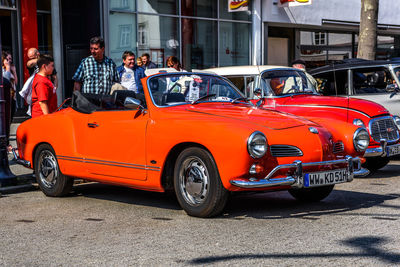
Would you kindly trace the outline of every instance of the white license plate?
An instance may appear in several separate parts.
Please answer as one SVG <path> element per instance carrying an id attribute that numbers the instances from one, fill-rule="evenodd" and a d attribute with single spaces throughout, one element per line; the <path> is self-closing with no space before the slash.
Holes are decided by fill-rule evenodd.
<path id="1" fill-rule="evenodd" d="M 395 145 L 389 146 L 387 147 L 388 153 L 387 151 L 388 155 L 388 156 L 392 156 L 400 154 L 400 144 Z"/>
<path id="2" fill-rule="evenodd" d="M 347 169 L 339 169 L 337 170 L 320 172 L 312 173 L 306 173 L 304 176 L 304 187 L 313 187 L 320 186 L 329 185 L 347 182 L 348 180 L 348 173 Z"/>

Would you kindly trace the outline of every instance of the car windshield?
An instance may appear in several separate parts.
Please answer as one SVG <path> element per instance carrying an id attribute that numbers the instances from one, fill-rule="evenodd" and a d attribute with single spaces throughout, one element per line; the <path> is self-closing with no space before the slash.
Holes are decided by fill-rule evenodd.
<path id="1" fill-rule="evenodd" d="M 169 73 L 155 76 L 148 79 L 148 87 L 154 103 L 158 106 L 168 106 L 180 104 L 194 104 L 202 102 L 233 102 L 234 99 L 236 104 L 238 100 L 243 101 L 244 96 L 232 84 L 221 77 L 206 74 L 184 73 Z"/>
<path id="2" fill-rule="evenodd" d="M 300 70 L 274 70 L 272 71 L 266 71 L 262 74 L 261 79 L 261 89 L 263 90 L 263 94 L 269 96 L 278 96 L 290 94 L 300 93 L 317 94 L 316 83 L 312 76 Z"/>

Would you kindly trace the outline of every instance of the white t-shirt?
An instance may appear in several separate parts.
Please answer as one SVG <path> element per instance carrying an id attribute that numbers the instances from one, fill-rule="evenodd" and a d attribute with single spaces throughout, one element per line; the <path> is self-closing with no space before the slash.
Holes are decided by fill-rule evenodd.
<path id="1" fill-rule="evenodd" d="M 137 94 L 137 88 L 135 79 L 135 75 L 133 70 L 124 66 L 125 70 L 126 71 L 122 74 L 121 81 L 121 85 L 128 89 L 129 90 L 135 91 Z"/>

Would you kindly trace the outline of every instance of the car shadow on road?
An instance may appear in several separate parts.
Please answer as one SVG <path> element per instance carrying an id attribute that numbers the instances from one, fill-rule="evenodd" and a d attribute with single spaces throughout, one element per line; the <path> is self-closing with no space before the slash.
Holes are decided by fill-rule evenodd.
<path id="1" fill-rule="evenodd" d="M 89 183 L 76 185 L 75 184 L 72 196 L 81 196 L 98 199 L 121 202 L 122 203 L 139 205 L 162 208 L 174 210 L 179 210 L 181 209 L 178 203 L 174 194 L 170 193 L 149 192 L 149 191 L 138 190 L 126 187 L 115 186 L 102 184 L 98 183 Z"/>
<path id="2" fill-rule="evenodd" d="M 310 220 L 319 220 L 320 216 L 332 215 L 339 216 L 367 216 L 379 220 L 395 220 L 400 219 L 400 213 L 393 214 L 387 213 L 369 213 L 363 210 L 370 207 L 379 206 L 384 208 L 400 210 L 400 206 L 394 205 L 389 205 L 383 202 L 400 198 L 400 194 L 378 194 L 341 190 L 334 190 L 329 197 L 319 202 L 313 203 L 306 203 L 295 200 L 287 191 L 259 193 L 242 193 L 232 196 L 223 214 L 220 218 L 230 218 L 240 220 L 249 217 L 259 219 L 273 219 L 296 218 Z"/>
<path id="3" fill-rule="evenodd" d="M 361 210 L 375 206 L 379 206 L 384 208 L 400 210 L 400 206 L 384 203 L 385 201 L 397 199 L 400 195 L 394 194 L 389 194 L 385 195 L 341 190 L 334 190 L 329 197 L 320 202 L 314 203 L 306 203 L 300 202 L 291 197 L 287 191 L 258 193 L 237 193 L 232 195 L 222 215 L 215 219 L 227 219 L 242 220 L 246 217 L 260 219 L 273 219 L 298 218 L 308 220 L 318 220 L 320 216 L 326 215 L 345 216 L 368 216 L 378 220 L 395 220 L 400 219 L 400 213 L 396 214 L 389 214 L 360 212 Z M 75 185 L 73 196 L 81 196 L 98 199 L 120 202 L 130 204 L 147 206 L 173 210 L 181 210 L 178 201 L 173 193 L 164 193 L 150 192 L 123 187 L 94 183 Z"/>
<path id="4" fill-rule="evenodd" d="M 293 253 L 295 252 L 284 253 L 246 254 L 233 254 L 217 256 L 203 257 L 195 258 L 186 262 L 189 265 L 203 265 L 208 264 L 229 263 L 229 261 L 235 261 L 236 265 L 238 260 L 247 260 L 258 259 L 262 260 L 285 259 L 298 259 L 335 258 L 353 258 L 362 259 L 366 258 L 378 260 L 383 263 L 396 265 L 400 264 L 400 253 L 388 251 L 382 247 L 384 244 L 391 241 L 390 239 L 376 236 L 363 236 L 361 237 L 356 237 L 343 240 L 339 243 L 348 247 L 352 250 L 356 249 L 358 252 L 352 252 L 320 253 Z"/>
<path id="5" fill-rule="evenodd" d="M 355 179 L 375 179 L 380 178 L 378 179 L 392 178 L 396 177 L 399 172 L 400 174 L 400 165 L 395 163 L 399 163 L 398 162 L 392 163 L 392 162 L 383 168 L 372 173 L 365 177 Z"/>

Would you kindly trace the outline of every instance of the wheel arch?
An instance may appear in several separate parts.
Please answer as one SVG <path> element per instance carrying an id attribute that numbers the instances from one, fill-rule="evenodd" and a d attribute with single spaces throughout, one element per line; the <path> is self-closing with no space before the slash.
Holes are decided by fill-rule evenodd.
<path id="1" fill-rule="evenodd" d="M 161 183 L 163 187 L 166 191 L 172 191 L 173 189 L 173 179 L 175 163 L 180 153 L 184 150 L 191 147 L 196 147 L 201 148 L 205 150 L 211 154 L 212 158 L 213 156 L 211 152 L 208 148 L 201 144 L 194 142 L 184 142 L 182 143 L 176 144 L 169 152 L 166 158 L 162 172 L 161 181 Z"/>
<path id="2" fill-rule="evenodd" d="M 33 150 L 31 151 L 33 151 L 32 154 L 32 161 L 31 165 L 33 170 L 35 167 L 35 157 L 37 150 L 41 145 L 46 144 L 53 148 L 54 151 L 54 148 L 50 143 L 46 142 L 41 142 L 37 144 L 36 144 Z"/>

